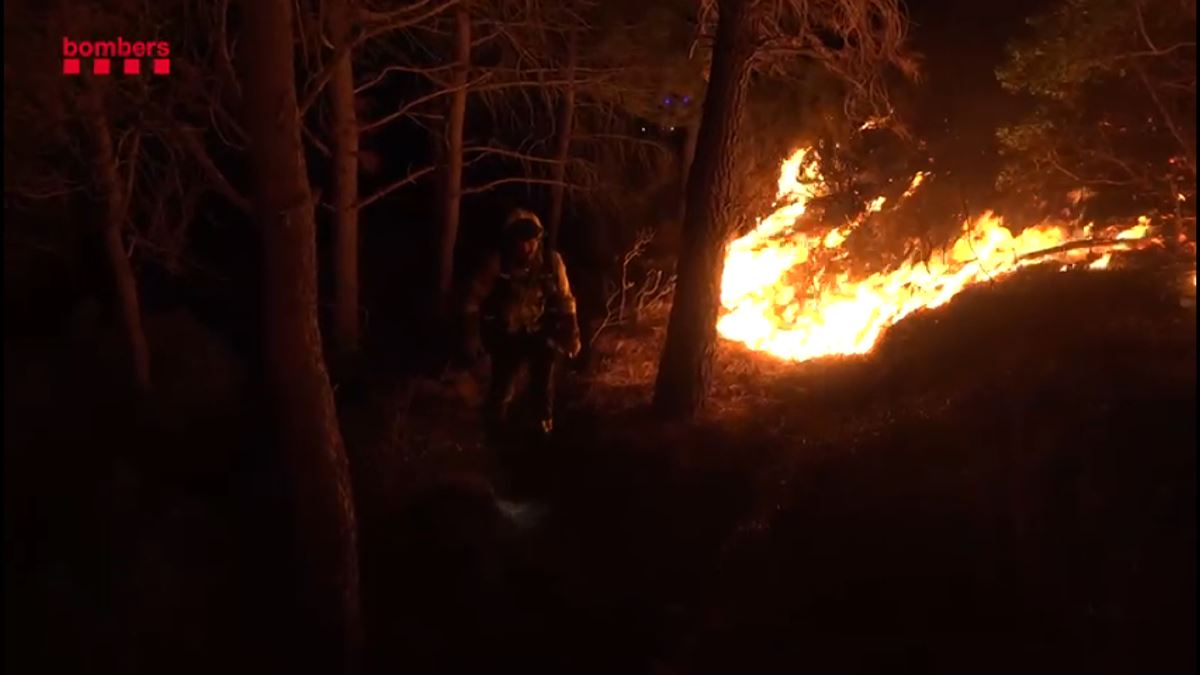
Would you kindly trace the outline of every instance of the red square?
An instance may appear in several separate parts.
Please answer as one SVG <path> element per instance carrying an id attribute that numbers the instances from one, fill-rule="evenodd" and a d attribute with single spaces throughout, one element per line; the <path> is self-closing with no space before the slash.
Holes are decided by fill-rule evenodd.
<path id="1" fill-rule="evenodd" d="M 153 72 L 157 75 L 165 75 L 170 73 L 170 63 L 169 59 L 154 59 L 153 64 Z"/>
<path id="2" fill-rule="evenodd" d="M 137 59 L 124 59 L 123 70 L 124 74 L 135 75 L 140 73 L 140 65 L 141 61 Z"/>
<path id="3" fill-rule="evenodd" d="M 76 75 L 80 74 L 80 63 L 79 59 L 72 59 L 63 59 L 63 74 Z"/>
<path id="4" fill-rule="evenodd" d="M 110 69 L 111 63 L 109 59 L 98 59 L 100 58 L 94 60 L 93 67 L 93 73 L 99 75 L 105 75 L 110 74 Z"/>

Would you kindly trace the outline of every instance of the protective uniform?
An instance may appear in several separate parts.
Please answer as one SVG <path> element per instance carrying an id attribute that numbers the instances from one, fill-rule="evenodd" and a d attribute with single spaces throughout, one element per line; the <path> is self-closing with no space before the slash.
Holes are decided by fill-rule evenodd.
<path id="1" fill-rule="evenodd" d="M 516 378 L 523 366 L 529 369 L 529 392 L 543 431 L 549 433 L 553 423 L 553 379 L 558 353 L 573 358 L 580 350 L 580 335 L 576 315 L 576 305 L 561 257 L 555 252 L 545 250 L 542 244 L 543 229 L 537 216 L 529 211 L 517 210 L 505 222 L 504 250 L 491 255 L 472 280 L 465 304 L 468 350 L 476 355 L 483 347 L 491 354 L 492 370 L 487 405 L 488 415 L 496 422 L 505 421 L 513 397 Z"/>

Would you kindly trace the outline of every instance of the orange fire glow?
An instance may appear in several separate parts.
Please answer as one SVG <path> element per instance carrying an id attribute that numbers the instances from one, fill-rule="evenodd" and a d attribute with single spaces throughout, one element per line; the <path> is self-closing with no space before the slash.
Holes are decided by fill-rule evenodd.
<path id="1" fill-rule="evenodd" d="M 843 246 L 853 231 L 872 213 L 880 211 L 886 200 L 880 196 L 866 203 L 863 216 L 840 227 L 806 225 L 801 232 L 797 222 L 806 212 L 811 200 L 827 192 L 814 151 L 804 147 L 785 160 L 781 168 L 775 211 L 764 217 L 750 233 L 732 242 L 727 249 L 721 293 L 722 311 L 717 327 L 720 336 L 785 360 L 802 361 L 827 356 L 867 353 L 887 328 L 916 311 L 941 306 L 968 286 L 997 279 L 1027 266 L 1054 263 L 1065 269 L 1076 267 L 1099 269 L 1109 267 L 1114 252 L 1158 243 L 1147 217 L 1123 231 L 1093 232 L 1093 226 L 1078 227 L 1067 223 L 1042 223 L 1013 233 L 997 215 L 989 212 L 963 224 L 963 233 L 942 251 L 922 260 L 909 260 L 892 269 L 854 278 L 829 264 L 849 255 Z M 1066 244 L 1093 238 L 1111 243 L 1058 250 Z M 927 177 L 919 172 L 899 201 L 911 196 Z"/>

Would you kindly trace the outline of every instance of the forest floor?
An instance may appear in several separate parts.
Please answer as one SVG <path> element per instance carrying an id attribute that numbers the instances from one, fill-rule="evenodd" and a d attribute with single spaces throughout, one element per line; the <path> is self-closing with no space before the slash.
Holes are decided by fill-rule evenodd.
<path id="1" fill-rule="evenodd" d="M 788 365 L 727 345 L 720 349 L 712 404 L 703 420 L 689 425 L 658 425 L 647 412 L 662 318 L 600 336 L 589 372 L 564 374 L 557 431 L 549 441 L 489 438 L 478 424 L 478 382 L 467 374 L 399 383 L 381 375 L 342 399 L 343 428 L 352 457 L 362 531 L 363 590 L 373 672 L 406 673 L 716 674 L 721 673 L 1189 673 L 1195 671 L 1196 321 L 1194 304 L 1181 303 L 1178 280 L 1148 271 L 1049 273 L 1034 269 L 995 285 L 967 290 L 946 306 L 902 321 L 869 356 Z M 279 672 L 288 632 L 279 610 L 282 534 L 262 488 L 280 482 L 269 461 L 254 454 L 262 439 L 232 373 L 210 388 L 211 411 L 187 404 L 187 416 L 127 408 L 83 384 L 76 367 L 6 342 L 6 363 L 21 355 L 19 373 L 6 372 L 6 644 L 6 672 L 192 672 Z M 38 416 L 43 407 L 91 410 L 88 423 Z"/>

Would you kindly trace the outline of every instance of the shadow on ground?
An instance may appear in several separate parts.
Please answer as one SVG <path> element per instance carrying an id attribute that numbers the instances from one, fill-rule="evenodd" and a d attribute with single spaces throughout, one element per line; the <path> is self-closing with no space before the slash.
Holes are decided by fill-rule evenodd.
<path id="1" fill-rule="evenodd" d="M 728 347 L 722 353 L 713 414 L 693 426 L 663 426 L 647 417 L 648 378 L 569 377 L 556 435 L 545 443 L 489 439 L 479 430 L 470 381 L 376 379 L 343 402 L 343 426 L 352 455 L 362 531 L 363 589 L 373 673 L 649 673 L 1187 673 L 1195 671 L 1195 313 L 1161 277 L 1144 271 L 1098 274 L 1023 274 L 1003 284 L 966 291 L 944 308 L 912 317 L 891 331 L 871 357 L 783 367 Z M 297 672 L 287 664 L 287 605 L 279 572 L 285 566 L 270 457 L 263 456 L 251 404 L 224 389 L 205 390 L 210 412 L 183 394 L 174 409 L 135 416 L 84 377 L 86 356 L 65 363 L 59 347 L 6 344 L 6 362 L 20 355 L 23 373 L 6 372 L 6 643 L 6 672 L 214 672 Z M 644 365 L 600 360 L 600 372 L 645 373 Z"/>
<path id="2" fill-rule="evenodd" d="M 390 530 L 395 559 L 390 578 L 407 580 L 384 607 L 427 627 L 414 634 L 411 621 L 382 641 L 417 672 L 508 671 L 595 673 L 833 673 L 1190 672 L 1194 671 L 1195 503 L 1195 316 L 1169 284 L 1144 272 L 1025 274 L 1007 283 L 967 292 L 947 307 L 912 318 L 896 328 L 870 358 L 761 369 L 751 382 L 744 369 L 727 368 L 717 391 L 739 391 L 745 405 L 726 407 L 696 427 L 672 428 L 653 424 L 638 403 L 648 395 L 647 381 L 627 387 L 630 406 L 616 411 L 569 404 L 553 443 L 495 450 L 501 458 L 471 480 L 453 478 L 408 515 L 489 523 L 486 536 L 465 537 L 480 549 L 429 547 L 429 533 L 446 527 Z M 545 508 L 544 519 L 523 530 L 490 501 L 491 490 Z M 586 381 L 568 395 L 587 400 Z M 755 358 L 727 350 L 724 359 Z M 456 511 L 474 503 L 475 517 Z"/>

